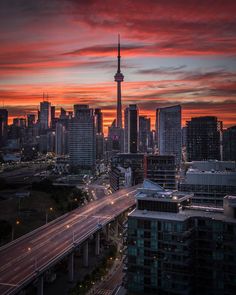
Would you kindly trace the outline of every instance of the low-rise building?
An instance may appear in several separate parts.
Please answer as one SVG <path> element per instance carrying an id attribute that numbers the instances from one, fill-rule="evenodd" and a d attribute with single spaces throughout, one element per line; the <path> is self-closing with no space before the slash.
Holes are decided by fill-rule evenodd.
<path id="1" fill-rule="evenodd" d="M 163 187 L 169 189 L 175 189 L 176 187 L 176 173 L 175 156 L 171 155 L 170 156 L 166 155 L 144 155 L 144 178 L 148 179 L 157 183 Z"/>
<path id="2" fill-rule="evenodd" d="M 228 194 L 236 194 L 236 162 L 210 161 L 200 161 L 198 162 L 192 162 L 189 169 L 187 171 L 184 178 L 179 185 L 179 190 L 184 191 L 190 191 L 194 193 L 193 202 L 198 203 L 219 206 L 223 206 L 223 197 Z"/>
<path id="3" fill-rule="evenodd" d="M 144 160 L 144 154 L 134 154 L 136 153 L 130 154 L 123 153 L 121 154 L 117 154 L 112 157 L 111 162 L 111 168 L 109 174 L 111 188 L 114 190 L 117 190 L 123 187 L 125 187 L 138 184 L 143 182 L 143 174 L 144 168 L 143 170 Z"/>

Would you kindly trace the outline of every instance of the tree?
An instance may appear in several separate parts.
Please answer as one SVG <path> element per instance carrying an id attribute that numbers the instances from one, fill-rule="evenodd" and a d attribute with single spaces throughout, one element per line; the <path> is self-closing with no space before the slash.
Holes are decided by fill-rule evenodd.
<path id="1" fill-rule="evenodd" d="M 0 237 L 3 239 L 7 238 L 10 234 L 12 230 L 12 226 L 11 223 L 7 222 L 9 221 L 4 220 L 0 220 Z"/>

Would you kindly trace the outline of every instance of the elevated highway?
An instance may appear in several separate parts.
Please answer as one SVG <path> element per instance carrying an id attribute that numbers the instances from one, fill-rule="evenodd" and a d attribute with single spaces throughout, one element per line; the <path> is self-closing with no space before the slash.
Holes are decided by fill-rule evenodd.
<path id="1" fill-rule="evenodd" d="M 68 256 L 70 262 L 70 266 L 69 270 L 71 279 L 73 280 L 73 255 L 75 248 L 84 244 L 85 250 L 83 256 L 86 265 L 88 258 L 88 253 L 86 241 L 92 236 L 96 236 L 96 253 L 99 254 L 100 249 L 100 236 L 99 232 L 111 222 L 115 220 L 118 216 L 126 211 L 135 204 L 135 200 L 134 196 L 139 186 L 135 186 L 130 188 L 119 190 L 119 191 L 95 201 L 64 215 L 57 219 L 39 228 L 0 248 L 0 295 L 9 295 L 16 294 L 33 281 L 38 278 L 39 282 L 38 294 L 43 294 L 43 274 L 49 269 L 60 261 L 65 257 Z"/>

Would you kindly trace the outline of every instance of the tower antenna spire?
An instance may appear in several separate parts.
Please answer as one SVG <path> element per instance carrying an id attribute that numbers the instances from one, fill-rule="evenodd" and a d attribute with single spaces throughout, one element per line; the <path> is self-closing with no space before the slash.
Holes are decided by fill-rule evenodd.
<path id="1" fill-rule="evenodd" d="M 118 57 L 117 55 L 118 59 L 118 68 L 117 72 L 120 73 L 121 72 L 120 69 L 120 57 L 121 59 L 120 52 L 120 34 L 118 34 Z"/>
<path id="2" fill-rule="evenodd" d="M 118 61 L 117 72 L 114 77 L 115 78 L 115 82 L 117 82 L 117 106 L 116 123 L 116 127 L 122 128 L 122 109 L 121 92 L 121 83 L 123 82 L 124 78 L 123 74 L 121 72 L 121 66 L 120 59 L 121 61 L 120 48 L 120 34 L 118 34 L 118 49 L 117 47 L 118 52 L 117 59 Z"/>

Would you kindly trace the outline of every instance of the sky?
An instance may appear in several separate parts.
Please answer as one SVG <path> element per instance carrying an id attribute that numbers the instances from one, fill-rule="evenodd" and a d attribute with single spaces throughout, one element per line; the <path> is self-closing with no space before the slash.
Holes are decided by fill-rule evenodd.
<path id="1" fill-rule="evenodd" d="M 138 103 L 140 114 L 150 116 L 154 127 L 155 108 L 178 104 L 182 105 L 183 124 L 192 117 L 198 116 L 213 115 L 224 121 L 224 129 L 236 124 L 236 0 L 230 0 L 123 0 L 115 1 L 107 0 L 0 0 L 0 106 L 8 109 L 10 118 L 36 112 L 44 93 L 48 93 L 49 99 L 58 110 L 63 107 L 70 111 L 75 103 L 85 103 L 94 108 L 99 107 L 103 108 L 105 128 L 115 119 L 116 95 L 116 84 L 114 80 L 117 64 L 117 34 L 121 34 L 121 69 L 125 79 L 122 85 L 122 98 L 123 108 L 130 104 Z"/>

